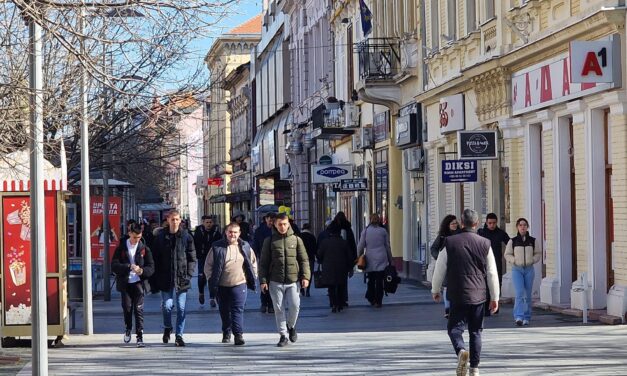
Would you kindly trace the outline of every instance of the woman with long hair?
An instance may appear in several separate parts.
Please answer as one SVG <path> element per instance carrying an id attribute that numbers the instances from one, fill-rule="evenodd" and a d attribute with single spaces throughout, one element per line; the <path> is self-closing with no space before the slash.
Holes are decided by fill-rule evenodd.
<path id="1" fill-rule="evenodd" d="M 381 308 L 384 291 L 383 289 L 384 271 L 387 266 L 392 264 L 392 256 L 388 232 L 381 226 L 380 216 L 376 213 L 371 215 L 370 219 L 370 223 L 363 231 L 361 235 L 357 250 L 359 256 L 365 253 L 366 261 L 366 265 L 365 272 L 367 273 L 368 285 L 366 293 L 366 297 L 372 306 Z"/>
<path id="2" fill-rule="evenodd" d="M 531 300 L 533 283 L 535 275 L 534 264 L 541 261 L 542 255 L 542 250 L 538 239 L 530 236 L 528 231 L 529 225 L 528 221 L 524 218 L 519 218 L 516 222 L 517 236 L 511 239 L 506 246 L 504 257 L 508 263 L 512 264 L 512 280 L 516 294 L 513 312 L 514 319 L 517 326 L 529 325 L 531 318 Z"/>
<path id="3" fill-rule="evenodd" d="M 439 253 L 443 248 L 446 237 L 460 233 L 459 224 L 455 215 L 450 214 L 445 216 L 440 225 L 439 231 L 437 236 L 430 248 L 430 252 L 434 259 L 437 260 Z M 450 302 L 447 298 L 447 293 L 446 281 L 444 281 L 443 286 L 443 300 L 445 308 L 445 313 L 444 317 L 448 318 L 450 310 Z"/>

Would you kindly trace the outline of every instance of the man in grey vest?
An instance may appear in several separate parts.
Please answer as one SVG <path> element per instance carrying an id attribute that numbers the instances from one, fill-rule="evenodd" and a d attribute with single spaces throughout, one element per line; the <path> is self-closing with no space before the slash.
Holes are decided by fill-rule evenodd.
<path id="1" fill-rule="evenodd" d="M 486 297 L 488 288 L 492 300 L 489 303 L 489 308 L 492 313 L 498 309 L 499 292 L 499 285 L 497 269 L 490 241 L 476 234 L 479 218 L 475 210 L 467 209 L 463 213 L 461 219 L 463 230 L 460 234 L 447 237 L 437 260 L 432 282 L 432 293 L 434 301 L 439 302 L 441 298 L 440 292 L 444 278 L 448 280 L 448 297 L 451 302 L 450 314 L 447 327 L 448 333 L 458 358 L 456 374 L 462 376 L 467 374 L 469 362 L 471 376 L 479 375 L 478 365 L 480 361 L 481 345 L 481 334 L 482 330 Z M 470 351 L 466 350 L 463 335 L 466 324 L 470 335 Z"/>

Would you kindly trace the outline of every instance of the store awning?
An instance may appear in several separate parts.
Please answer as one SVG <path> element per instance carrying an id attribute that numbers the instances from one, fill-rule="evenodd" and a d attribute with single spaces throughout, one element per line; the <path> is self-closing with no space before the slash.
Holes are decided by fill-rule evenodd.
<path id="1" fill-rule="evenodd" d="M 251 190 L 246 192 L 242 192 L 227 194 L 226 197 L 226 202 L 231 203 L 241 202 L 246 201 L 250 201 L 252 198 L 252 194 Z"/>
<path id="2" fill-rule="evenodd" d="M 226 202 L 226 195 L 222 194 L 218 195 L 214 195 L 210 197 L 209 202 L 212 203 L 222 203 Z"/>

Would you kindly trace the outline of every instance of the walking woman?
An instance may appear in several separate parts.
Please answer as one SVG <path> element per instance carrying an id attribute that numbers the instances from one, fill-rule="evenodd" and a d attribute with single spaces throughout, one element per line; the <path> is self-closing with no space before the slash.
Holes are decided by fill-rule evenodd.
<path id="1" fill-rule="evenodd" d="M 328 286 L 328 294 L 333 313 L 342 311 L 346 305 L 346 292 L 349 273 L 351 273 L 354 264 L 354 260 L 350 246 L 341 236 L 341 229 L 336 223 L 332 223 L 328 228 L 328 236 L 319 245 L 317 253 L 318 259 L 322 266 L 322 281 L 323 285 Z"/>
<path id="2" fill-rule="evenodd" d="M 365 253 L 366 261 L 366 267 L 365 272 L 367 273 L 368 285 L 366 293 L 366 298 L 374 307 L 381 308 L 383 296 L 383 289 L 384 269 L 392 263 L 392 257 L 388 232 L 382 227 L 379 215 L 375 213 L 370 216 L 370 223 L 363 231 L 361 235 L 357 250 L 359 256 Z"/>
<path id="3" fill-rule="evenodd" d="M 537 239 L 530 236 L 528 230 L 529 226 L 528 221 L 524 218 L 519 218 L 516 223 L 517 231 L 517 236 L 511 239 L 507 244 L 504 256 L 507 262 L 512 264 L 512 280 L 516 294 L 513 314 L 516 326 L 529 325 L 531 318 L 531 300 L 533 283 L 535 275 L 534 264 L 541 261 L 542 253 L 541 247 Z"/>
<path id="4" fill-rule="evenodd" d="M 455 215 L 450 214 L 445 216 L 440 225 L 440 226 L 437 238 L 435 239 L 430 248 L 430 252 L 434 259 L 437 260 L 439 253 L 444 246 L 445 239 L 449 236 L 454 235 L 460 232 L 459 224 Z M 442 295 L 444 303 L 445 309 L 445 313 L 444 317 L 447 318 L 449 317 L 450 307 L 450 302 L 447 298 L 447 294 L 446 279 L 443 284 L 443 293 Z"/>

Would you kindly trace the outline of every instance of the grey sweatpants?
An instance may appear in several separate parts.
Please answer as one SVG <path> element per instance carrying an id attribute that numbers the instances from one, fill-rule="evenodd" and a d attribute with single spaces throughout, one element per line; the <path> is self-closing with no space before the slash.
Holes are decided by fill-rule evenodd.
<path id="1" fill-rule="evenodd" d="M 294 328 L 298 317 L 300 304 L 300 286 L 296 283 L 286 284 L 270 281 L 269 288 L 270 293 L 275 312 L 275 318 L 278 331 L 281 335 L 288 336 L 287 327 Z M 287 320 L 286 322 L 286 307 L 288 311 Z"/>

